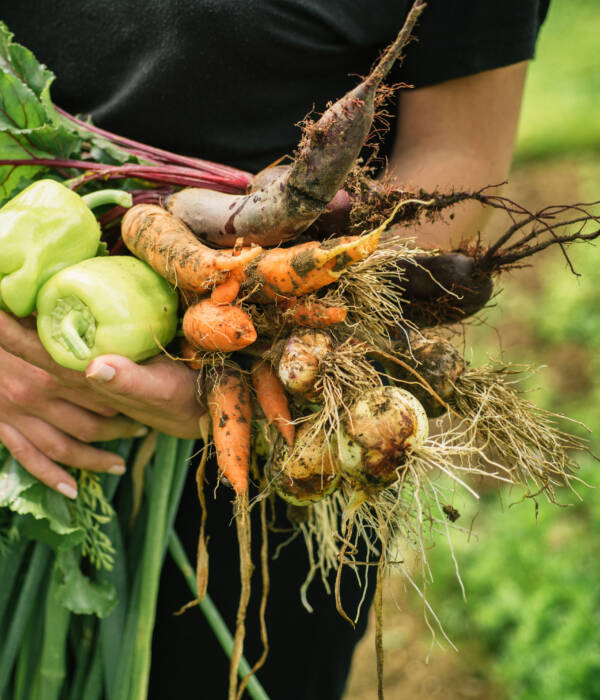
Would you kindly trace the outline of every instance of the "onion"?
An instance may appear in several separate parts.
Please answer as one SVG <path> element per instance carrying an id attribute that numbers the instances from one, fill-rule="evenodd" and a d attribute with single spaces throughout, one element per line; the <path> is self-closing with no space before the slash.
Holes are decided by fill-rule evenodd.
<path id="1" fill-rule="evenodd" d="M 424 409 L 420 402 L 408 391 L 393 386 L 381 386 L 368 391 L 351 407 L 338 437 L 338 453 L 344 473 L 366 489 L 381 489 L 390 485 L 398 478 L 398 468 L 404 464 L 411 450 L 424 442 L 428 435 L 428 420 Z"/>
<path id="2" fill-rule="evenodd" d="M 455 393 L 455 384 L 457 380 L 465 370 L 465 361 L 455 347 L 444 338 L 434 336 L 427 338 L 421 338 L 411 341 L 411 351 L 414 358 L 419 364 L 414 368 L 428 383 L 443 401 L 450 403 Z M 411 390 L 423 405 L 429 417 L 434 418 L 444 414 L 447 409 L 422 386 L 415 385 Z M 409 378 L 414 382 L 414 376 Z"/>
<path id="3" fill-rule="evenodd" d="M 290 336 L 286 343 L 278 365 L 278 375 L 285 389 L 293 394 L 309 400 L 315 400 L 314 386 L 318 376 L 320 362 L 331 349 L 331 340 L 328 335 L 314 330 L 309 330 Z"/>
<path id="4" fill-rule="evenodd" d="M 275 452 L 270 472 L 271 482 L 279 496 L 291 504 L 302 506 L 324 499 L 338 487 L 341 477 L 340 468 L 335 451 L 328 442 L 324 432 L 314 432 L 313 427 L 314 423 L 310 421 L 300 425 L 296 432 L 295 444 L 292 452 L 284 440 L 280 440 Z"/>

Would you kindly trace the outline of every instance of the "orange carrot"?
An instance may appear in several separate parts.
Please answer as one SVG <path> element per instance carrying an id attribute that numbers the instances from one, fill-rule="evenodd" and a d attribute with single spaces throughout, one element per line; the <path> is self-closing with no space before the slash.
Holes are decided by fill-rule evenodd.
<path id="1" fill-rule="evenodd" d="M 202 244 L 184 223 L 157 205 L 145 204 L 138 204 L 127 210 L 122 222 L 122 235 L 124 243 L 133 254 L 147 263 L 157 272 L 176 286 L 193 291 L 206 291 L 227 280 L 231 271 L 243 268 L 263 251 L 260 247 L 247 248 L 232 250 L 216 251 Z"/>
<path id="2" fill-rule="evenodd" d="M 231 275 L 228 279 L 217 286 L 212 291 L 210 299 L 213 304 L 218 305 L 228 304 L 234 301 L 238 294 L 240 289 L 240 281 L 235 277 Z"/>
<path id="3" fill-rule="evenodd" d="M 243 651 L 246 612 L 250 596 L 251 579 L 253 567 L 251 557 L 251 530 L 248 497 L 250 461 L 251 405 L 250 391 L 240 372 L 229 367 L 223 367 L 216 376 L 211 377 L 207 398 L 207 402 L 213 428 L 213 436 L 218 466 L 221 472 L 231 485 L 236 493 L 234 512 L 239 546 L 241 588 L 237 614 L 234 641 L 230 659 L 229 685 L 228 700 L 236 700 L 237 692 L 237 673 Z"/>
<path id="4" fill-rule="evenodd" d="M 251 296 L 252 300 L 263 302 L 271 302 L 284 297 L 294 297 L 306 295 L 336 281 L 350 265 L 366 258 L 377 248 L 380 234 L 386 228 L 382 226 L 363 236 L 340 237 L 323 242 L 312 241 L 288 248 L 275 248 L 264 251 L 240 273 L 245 275 L 244 286 L 248 291 L 258 287 Z"/>
<path id="5" fill-rule="evenodd" d="M 209 299 L 203 299 L 188 308 L 183 317 L 183 331 L 186 339 L 193 347 L 200 350 L 231 352 L 245 348 L 256 340 L 257 334 L 251 319 L 240 307 L 228 304 L 217 306 Z"/>
<path id="6" fill-rule="evenodd" d="M 316 328 L 324 328 L 344 321 L 347 314 L 347 309 L 343 307 L 331 306 L 326 305 L 316 299 L 302 299 L 292 298 L 276 302 L 277 305 L 285 309 L 284 320 L 297 326 Z"/>
<path id="7" fill-rule="evenodd" d="M 213 428 L 213 436 L 218 467 L 240 497 L 247 494 L 249 479 L 251 413 L 251 405 L 249 389 L 240 372 L 226 367 L 222 369 L 217 378 L 213 378 L 208 389 L 207 402 Z"/>
<path id="8" fill-rule="evenodd" d="M 254 360 L 251 371 L 252 383 L 258 401 L 269 423 L 274 423 L 288 445 L 292 448 L 294 441 L 295 431 L 286 395 L 280 380 L 271 365 L 265 361 Z"/>
<path id="9" fill-rule="evenodd" d="M 202 355 L 194 348 L 191 345 L 185 338 L 180 338 L 180 347 L 181 355 L 187 367 L 194 370 L 201 370 L 203 367 Z"/>

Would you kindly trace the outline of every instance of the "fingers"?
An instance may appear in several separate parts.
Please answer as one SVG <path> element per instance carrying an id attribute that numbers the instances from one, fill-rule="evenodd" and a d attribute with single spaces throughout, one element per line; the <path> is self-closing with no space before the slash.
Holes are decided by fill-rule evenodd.
<path id="1" fill-rule="evenodd" d="M 69 436 L 53 426 L 38 418 L 28 416 L 22 418 L 13 428 L 19 431 L 35 447 L 51 461 L 75 468 L 120 475 L 125 472 L 125 464 L 123 458 L 116 454 L 91 446 Z"/>
<path id="2" fill-rule="evenodd" d="M 110 440 L 123 437 L 136 437 L 148 432 L 146 428 L 138 422 L 121 415 L 117 415 L 115 410 L 106 406 L 109 413 L 104 416 L 76 405 L 77 396 L 70 401 L 55 397 L 62 392 L 62 388 L 57 380 L 44 371 L 0 350 L 0 414 L 7 423 L 14 425 L 16 417 L 27 416 L 38 417 L 83 442 Z M 95 402 L 99 407 L 102 401 L 94 397 L 94 393 L 88 389 L 87 392 Z"/>
<path id="3" fill-rule="evenodd" d="M 85 379 L 82 373 L 64 368 L 54 362 L 39 340 L 36 329 L 32 324 L 32 319 L 19 320 L 6 313 L 0 311 L 0 348 L 32 365 L 44 370 L 71 386 L 85 386 Z"/>
<path id="4" fill-rule="evenodd" d="M 77 485 L 73 477 L 48 458 L 41 452 L 19 432 L 7 424 L 0 422 L 0 439 L 9 450 L 15 459 L 30 473 L 46 485 L 70 498 L 77 498 Z"/>
<path id="5" fill-rule="evenodd" d="M 159 356 L 144 364 L 140 365 L 118 355 L 104 355 L 93 360 L 86 370 L 86 375 L 91 386 L 122 412 L 145 424 L 177 437 L 192 438 L 199 436 L 198 419 L 206 412 L 206 408 L 198 402 L 196 388 L 198 373 L 164 356 Z"/>
<path id="6" fill-rule="evenodd" d="M 29 472 L 46 485 L 70 498 L 77 497 L 77 484 L 74 478 L 57 463 L 76 468 L 118 475 L 124 474 L 126 468 L 123 458 L 116 454 L 87 445 L 71 438 L 57 429 L 41 420 L 31 417 L 22 417 L 19 428 L 0 422 L 0 441 L 4 443 L 15 459 Z"/>
<path id="7" fill-rule="evenodd" d="M 144 425 L 123 415 L 118 414 L 112 417 L 100 416 L 68 402 L 57 399 L 43 403 L 35 414 L 54 426 L 80 441 L 86 443 L 115 440 L 119 438 L 140 437 L 146 434 L 148 430 Z"/>
<path id="8" fill-rule="evenodd" d="M 166 363 L 159 360 L 142 365 L 137 364 L 121 356 L 115 355 L 106 355 L 94 359 L 86 370 L 86 376 L 99 390 L 138 402 L 142 400 L 145 404 L 160 407 L 172 403 L 177 396 L 177 386 L 181 383 L 182 377 L 186 383 L 191 380 L 190 371 L 184 366 L 175 367 L 175 363 L 170 361 Z"/>

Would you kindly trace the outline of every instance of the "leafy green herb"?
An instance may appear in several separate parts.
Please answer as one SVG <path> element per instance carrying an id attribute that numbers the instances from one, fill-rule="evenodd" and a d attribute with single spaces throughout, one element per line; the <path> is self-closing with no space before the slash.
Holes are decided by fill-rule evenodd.
<path id="1" fill-rule="evenodd" d="M 111 505 L 105 497 L 100 480 L 100 476 L 96 473 L 82 470 L 78 474 L 78 498 L 69 503 L 74 523 L 83 530 L 82 555 L 88 559 L 98 569 L 103 568 L 111 571 L 114 561 L 114 548 L 109 538 L 101 527 L 108 523 L 115 514 Z"/>

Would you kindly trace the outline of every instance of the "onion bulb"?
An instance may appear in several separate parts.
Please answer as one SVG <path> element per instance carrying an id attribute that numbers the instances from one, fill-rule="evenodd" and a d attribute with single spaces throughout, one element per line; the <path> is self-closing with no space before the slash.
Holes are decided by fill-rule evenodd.
<path id="1" fill-rule="evenodd" d="M 428 420 L 423 405 L 409 392 L 394 386 L 381 386 L 369 390 L 351 406 L 338 435 L 338 453 L 344 473 L 365 489 L 377 489 L 386 488 L 398 478 L 398 468 L 404 464 L 411 450 L 424 442 L 428 435 Z"/>
<path id="2" fill-rule="evenodd" d="M 315 400 L 314 386 L 318 376 L 320 362 L 331 349 L 331 340 L 328 335 L 314 330 L 309 330 L 290 336 L 285 345 L 278 366 L 278 375 L 285 389 L 292 394 L 311 400 Z"/>
<path id="3" fill-rule="evenodd" d="M 309 421 L 300 425 L 296 432 L 295 443 L 292 452 L 284 440 L 279 440 L 270 469 L 271 482 L 279 496 L 291 504 L 302 506 L 324 499 L 338 487 L 341 477 L 340 469 L 335 449 L 331 447 L 324 432 L 313 432 L 313 423 Z"/>

